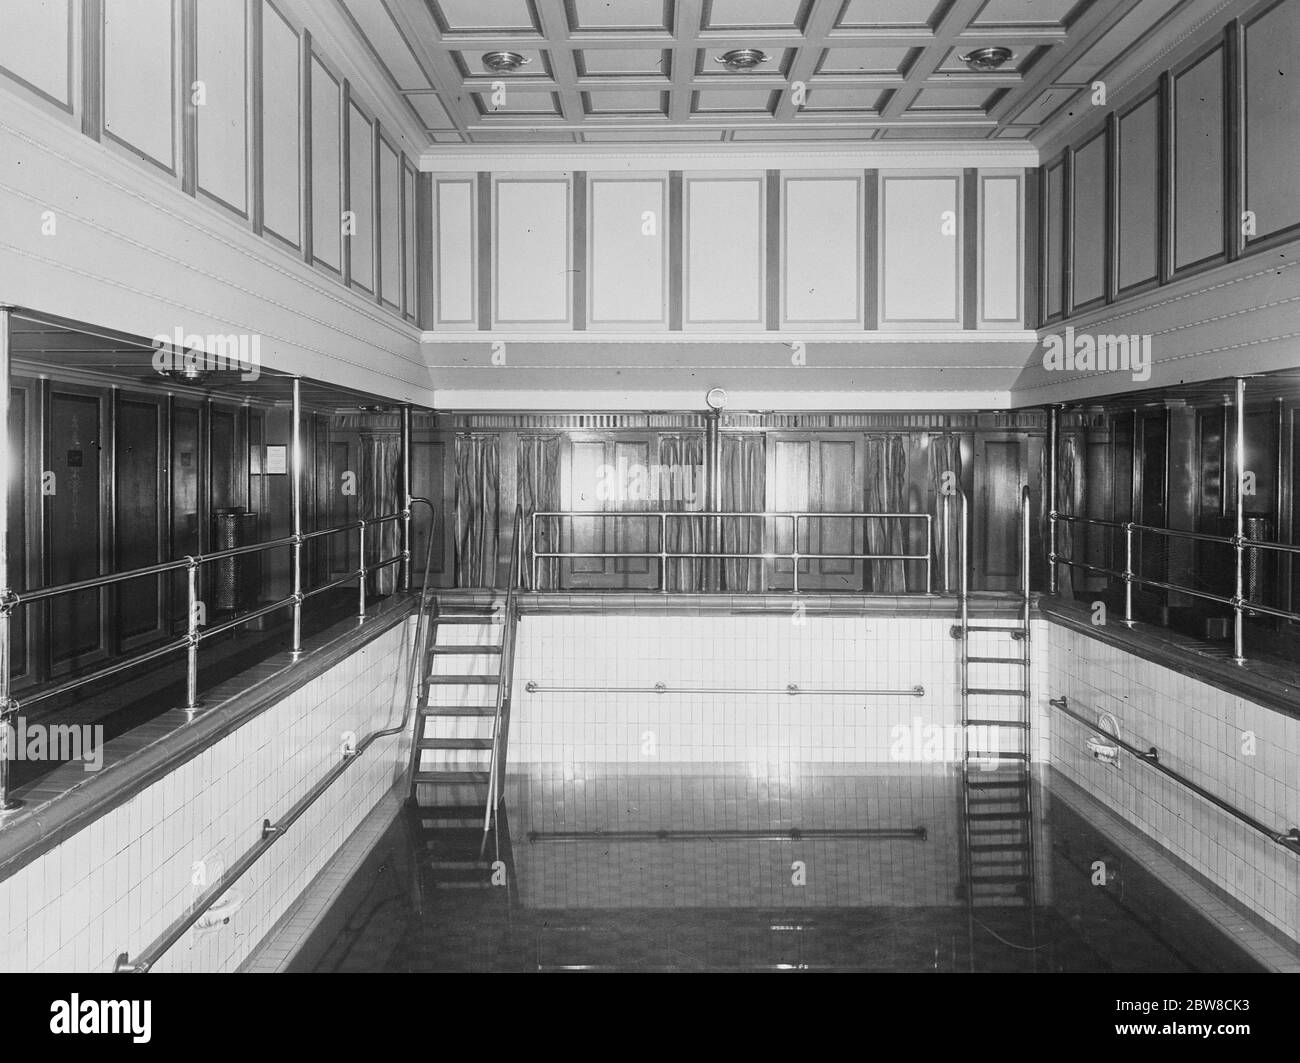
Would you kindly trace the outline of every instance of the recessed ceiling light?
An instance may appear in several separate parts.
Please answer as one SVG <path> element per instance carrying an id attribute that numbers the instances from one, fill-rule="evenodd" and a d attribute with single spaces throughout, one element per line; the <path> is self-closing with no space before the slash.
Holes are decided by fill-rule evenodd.
<path id="1" fill-rule="evenodd" d="M 482 56 L 483 65 L 490 71 L 496 73 L 507 73 L 512 72 L 532 61 L 517 53 L 503 50 L 486 53 Z"/>
<path id="2" fill-rule="evenodd" d="M 738 71 L 750 70 L 762 63 L 770 61 L 770 57 L 760 50 L 751 48 L 744 48 L 730 50 L 715 58 L 715 62 L 725 65 L 729 70 Z"/>
<path id="3" fill-rule="evenodd" d="M 977 49 L 964 56 L 958 57 L 973 70 L 980 71 L 990 71 L 997 70 L 1013 57 L 1012 51 L 1008 48 L 1001 46 L 991 46 Z"/>

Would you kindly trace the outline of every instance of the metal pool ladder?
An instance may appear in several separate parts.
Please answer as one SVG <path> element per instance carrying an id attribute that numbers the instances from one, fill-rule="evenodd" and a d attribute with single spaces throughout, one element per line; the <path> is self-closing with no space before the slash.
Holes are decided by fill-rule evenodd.
<path id="1" fill-rule="evenodd" d="M 1032 736 L 1030 589 L 1030 492 L 1027 486 L 1021 492 L 1020 551 L 1020 617 L 1010 625 L 969 623 L 969 514 L 965 494 L 959 494 L 960 547 L 960 624 L 951 631 L 960 642 L 961 723 L 964 738 L 962 772 L 964 839 L 965 894 L 969 914 L 970 958 L 973 967 L 977 908 L 1029 908 L 1029 927 L 1035 944 L 1027 947 L 1029 957 L 1036 957 L 1034 831 L 1031 776 Z M 1017 651 L 1009 655 L 972 654 L 972 634 L 990 639 L 1007 636 Z M 980 679 L 981 674 L 1002 676 L 998 679 Z"/>

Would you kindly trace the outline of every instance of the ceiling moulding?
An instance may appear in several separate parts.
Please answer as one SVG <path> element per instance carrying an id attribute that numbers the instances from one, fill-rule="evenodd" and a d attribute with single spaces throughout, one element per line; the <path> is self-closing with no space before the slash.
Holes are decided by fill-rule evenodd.
<path id="1" fill-rule="evenodd" d="M 420 157 L 420 170 L 441 173 L 488 171 L 501 172 L 525 172 L 605 168 L 629 171 L 760 169 L 890 169 L 990 167 L 1027 168 L 1039 166 L 1039 153 L 1032 144 L 1021 142 L 920 142 L 891 143 L 874 141 L 863 145 L 819 144 L 801 141 L 798 147 L 784 150 L 773 144 L 644 145 L 624 144 L 615 148 L 588 144 L 527 149 L 513 145 L 491 146 L 448 146 L 427 151 Z"/>
<path id="2" fill-rule="evenodd" d="M 847 391 L 843 390 L 794 393 L 787 391 L 745 391 L 729 388 L 727 410 L 732 413 L 759 411 L 841 411 L 845 412 L 916 411 L 976 411 L 1009 410 L 1012 406 L 1010 391 L 900 390 Z M 435 409 L 451 411 L 628 411 L 701 409 L 704 404 L 703 388 L 689 391 L 655 391 L 641 390 L 613 391 L 466 389 L 435 388 Z"/>
<path id="3" fill-rule="evenodd" d="M 786 345 L 797 340 L 815 344 L 852 344 L 859 345 L 984 343 L 1007 344 L 1037 344 L 1040 334 L 1033 330 L 958 330 L 938 332 L 912 331 L 869 331 L 829 332 L 792 329 L 749 333 L 696 331 L 622 332 L 571 331 L 531 332 L 498 328 L 493 330 L 457 331 L 424 331 L 421 336 L 422 343 L 433 344 L 481 344 L 486 346 L 501 338 L 514 343 L 562 344 L 582 347 L 594 345 L 661 344 L 675 345 L 694 344 Z"/>
<path id="4" fill-rule="evenodd" d="M 334 5 L 304 0 L 283 0 L 285 6 L 311 33 L 313 45 L 334 69 L 350 82 L 352 92 L 376 116 L 386 131 L 396 135 L 402 149 L 413 159 L 429 146 L 430 138 L 421 121 L 390 80 L 388 75 L 371 52 L 368 45 L 346 14 Z"/>
<path id="5" fill-rule="evenodd" d="M 1067 109 L 1060 109 L 1045 122 L 1033 137 L 1033 143 L 1038 146 L 1043 158 L 1051 158 L 1080 128 L 1097 120 L 1097 114 L 1120 109 L 1155 84 L 1161 72 L 1172 66 L 1220 32 L 1228 20 L 1250 6 L 1242 0 L 1184 0 L 1184 6 L 1158 25 L 1158 32 L 1147 32 L 1116 59 L 1093 76 L 1105 82 L 1107 87 L 1107 104 L 1100 108 L 1076 108 L 1072 116 Z M 1087 57 L 1087 50 L 1081 50 L 1074 63 L 1066 64 L 1065 70 Z M 1085 90 L 1089 85 L 1076 85 Z"/>

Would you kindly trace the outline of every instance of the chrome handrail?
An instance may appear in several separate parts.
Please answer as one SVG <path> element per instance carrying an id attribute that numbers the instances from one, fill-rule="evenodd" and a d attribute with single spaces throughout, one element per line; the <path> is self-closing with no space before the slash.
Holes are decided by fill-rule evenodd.
<path id="1" fill-rule="evenodd" d="M 401 719 L 395 726 L 376 730 L 352 746 L 343 747 L 340 760 L 297 801 L 283 817 L 273 825 L 269 818 L 263 820 L 260 839 L 211 887 L 202 895 L 133 961 L 127 952 L 118 953 L 113 973 L 148 973 L 156 963 L 262 856 L 376 740 L 406 732 L 416 703 L 414 693 L 417 680 L 424 682 L 423 641 L 427 636 L 426 606 L 437 513 L 431 500 L 412 495 L 409 501 L 429 506 L 430 516 L 425 568 L 417 613 L 417 627 L 408 675 L 404 712 Z"/>
<path id="2" fill-rule="evenodd" d="M 499 666 L 492 735 L 492 743 L 489 766 L 488 793 L 484 816 L 484 845 L 490 829 L 495 825 L 502 787 L 500 776 L 504 771 L 503 724 L 511 696 L 517 616 L 516 589 L 520 578 L 521 542 L 523 527 L 523 505 L 518 503 L 514 516 L 511 558 L 508 574 L 504 608 L 501 659 Z"/>
<path id="3" fill-rule="evenodd" d="M 789 560 L 792 564 L 792 593 L 799 593 L 799 561 L 824 560 L 925 562 L 925 594 L 932 594 L 933 515 L 928 513 L 906 513 L 851 511 L 836 512 L 792 511 L 637 510 L 617 511 L 536 511 L 531 516 L 530 539 L 533 557 L 532 587 L 539 586 L 539 562 L 548 559 L 601 558 L 611 560 L 642 558 L 659 560 L 659 590 L 668 592 L 667 568 L 669 560 Z M 800 523 L 812 520 L 867 520 L 871 519 L 925 522 L 925 552 L 916 554 L 822 553 L 802 553 L 798 550 Z M 668 520 L 741 518 L 791 521 L 792 550 L 747 552 L 669 550 L 667 546 Z M 538 518 L 545 519 L 594 519 L 657 520 L 659 524 L 659 551 L 547 551 L 538 549 Z"/>
<path id="4" fill-rule="evenodd" d="M 1144 750 L 1107 731 L 1104 739 L 1121 747 L 1138 759 L 1178 782 L 1186 788 L 1271 840 L 1296 854 L 1300 854 L 1300 828 L 1292 827 L 1284 832 L 1269 826 L 1209 791 L 1177 771 L 1161 763 L 1159 750 L 1154 745 Z M 1070 707 L 1068 696 L 1049 699 L 1049 704 L 1091 730 L 1098 731 L 1098 726 Z"/>
<path id="5" fill-rule="evenodd" d="M 529 693 L 599 693 L 630 694 L 651 693 L 659 695 L 672 694 L 744 694 L 801 696 L 853 696 L 858 697 L 877 696 L 920 697 L 925 696 L 925 687 L 919 684 L 908 689 L 848 689 L 838 688 L 806 689 L 791 683 L 782 688 L 742 687 L 673 687 L 661 682 L 648 686 L 574 686 L 541 684 L 531 681 L 523 688 Z"/>
<path id="6" fill-rule="evenodd" d="M 1133 613 L 1133 589 L 1135 585 L 1156 588 L 1223 605 L 1232 609 L 1234 614 L 1234 661 L 1244 664 L 1243 641 L 1243 620 L 1246 613 L 1258 613 L 1292 621 L 1300 621 L 1300 612 L 1277 608 L 1253 601 L 1245 594 L 1243 574 L 1246 551 L 1255 549 L 1270 550 L 1291 554 L 1300 554 L 1300 545 L 1253 539 L 1243 534 L 1225 536 L 1145 525 L 1134 522 L 1119 522 L 1062 513 L 1049 513 L 1051 541 L 1056 542 L 1056 521 L 1122 531 L 1125 538 L 1125 568 L 1120 570 L 1075 560 L 1052 549 L 1048 553 L 1048 566 L 1062 565 L 1122 580 L 1125 590 L 1124 624 L 1131 626 L 1136 622 Z M 1237 592 L 1229 597 L 1179 583 L 1143 577 L 1134 567 L 1134 533 L 1148 533 L 1174 538 L 1234 547 Z"/>

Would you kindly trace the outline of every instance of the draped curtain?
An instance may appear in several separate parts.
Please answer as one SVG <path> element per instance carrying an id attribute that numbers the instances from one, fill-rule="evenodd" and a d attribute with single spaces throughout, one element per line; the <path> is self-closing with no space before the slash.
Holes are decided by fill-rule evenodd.
<path id="1" fill-rule="evenodd" d="M 961 490 L 962 478 L 960 436 L 950 433 L 930 437 L 929 452 L 930 475 L 935 488 L 934 541 L 932 545 L 936 560 L 937 586 L 941 589 L 956 590 L 960 583 L 960 541 L 961 529 L 959 500 L 956 494 L 944 495 L 944 483 L 951 484 L 954 492 Z"/>
<path id="2" fill-rule="evenodd" d="M 766 472 L 765 439 L 761 433 L 724 433 L 721 438 L 721 507 L 723 511 L 762 512 L 766 506 Z M 763 518 L 730 517 L 721 519 L 721 553 L 757 553 L 763 550 Z M 723 590 L 749 592 L 762 590 L 762 564 L 761 560 L 727 559 L 723 561 Z"/>
<path id="3" fill-rule="evenodd" d="M 906 478 L 906 454 L 903 437 L 896 435 L 868 435 L 866 441 L 866 512 L 897 513 L 907 511 Z M 867 554 L 908 554 L 905 522 L 896 520 L 866 519 Z M 908 589 L 904 562 L 889 560 L 868 561 L 869 591 L 880 594 L 902 594 Z"/>
<path id="4" fill-rule="evenodd" d="M 558 558 L 543 558 L 536 566 L 536 582 L 534 576 L 533 513 L 556 511 L 561 508 L 560 463 L 562 440 L 559 435 L 542 436 L 520 436 L 517 465 L 518 499 L 523 511 L 521 566 L 521 587 L 533 590 L 558 590 Z M 559 518 L 546 517 L 536 520 L 537 544 L 545 552 L 558 551 L 560 541 Z"/>
<path id="5" fill-rule="evenodd" d="M 461 435 L 456 440 L 456 585 L 460 587 L 489 588 L 495 585 L 499 543 L 499 462 L 497 437 L 493 435 Z"/>
<path id="6" fill-rule="evenodd" d="M 360 433 L 361 474 L 360 483 L 360 518 L 368 520 L 402 509 L 399 499 L 401 451 L 401 437 L 393 432 Z M 361 563 L 370 565 L 397 555 L 400 548 L 400 525 L 398 521 L 388 521 L 379 526 L 367 526 L 365 532 L 366 551 Z M 372 573 L 369 578 L 369 588 L 376 595 L 389 595 L 397 589 L 401 564 L 393 564 Z"/>
<path id="7" fill-rule="evenodd" d="M 668 512 L 687 512 L 702 509 L 704 505 L 704 438 L 699 435 L 665 435 L 659 439 L 659 465 L 668 475 L 660 479 L 660 508 Z M 667 572 L 663 574 L 665 588 L 671 592 L 699 592 L 704 590 L 704 562 L 699 559 L 670 556 L 682 553 L 703 553 L 705 549 L 705 524 L 702 515 L 665 519 L 665 538 L 668 555 Z M 690 489 L 693 498 L 671 496 L 687 494 L 687 490 L 672 491 L 673 485 Z"/>
<path id="8" fill-rule="evenodd" d="M 1080 464 L 1080 439 L 1076 433 L 1065 433 L 1061 435 L 1060 460 L 1058 469 L 1057 512 L 1078 515 L 1082 510 Z M 1075 561 L 1084 561 L 1083 551 L 1075 552 L 1076 525 L 1068 521 L 1057 521 L 1057 555 Z M 1058 568 L 1058 594 L 1072 598 L 1074 591 L 1074 568 L 1061 564 Z"/>

